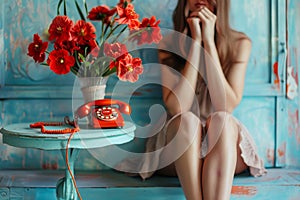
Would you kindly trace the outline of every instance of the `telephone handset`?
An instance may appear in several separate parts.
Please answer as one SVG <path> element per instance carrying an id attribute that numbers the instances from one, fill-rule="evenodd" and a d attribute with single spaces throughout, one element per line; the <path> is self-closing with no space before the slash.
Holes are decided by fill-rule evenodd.
<path id="1" fill-rule="evenodd" d="M 125 124 L 124 120 L 121 114 L 121 113 L 128 114 L 128 116 L 131 112 L 131 107 L 126 103 L 118 100 L 108 99 L 99 99 L 101 100 L 97 100 L 90 102 L 89 102 L 81 106 L 77 109 L 76 114 L 79 118 L 82 118 L 87 116 L 90 115 L 90 125 L 94 128 L 119 128 L 124 126 Z"/>

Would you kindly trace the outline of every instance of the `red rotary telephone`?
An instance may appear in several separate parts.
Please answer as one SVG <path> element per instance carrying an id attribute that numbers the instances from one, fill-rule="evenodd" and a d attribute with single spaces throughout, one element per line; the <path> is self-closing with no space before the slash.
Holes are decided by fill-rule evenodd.
<path id="1" fill-rule="evenodd" d="M 76 114 L 79 118 L 82 118 L 87 116 L 90 115 L 90 125 L 94 128 L 119 128 L 124 126 L 125 125 L 124 120 L 121 114 L 121 113 L 128 114 L 128 116 L 131 112 L 131 109 L 129 105 L 124 102 L 118 100 L 108 99 L 100 99 L 102 100 L 97 100 L 90 102 L 87 103 L 81 106 L 77 109 Z"/>

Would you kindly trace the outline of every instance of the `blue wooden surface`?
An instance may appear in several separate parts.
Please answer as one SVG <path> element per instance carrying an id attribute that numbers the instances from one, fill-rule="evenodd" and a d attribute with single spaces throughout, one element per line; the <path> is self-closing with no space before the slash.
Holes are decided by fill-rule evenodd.
<path id="1" fill-rule="evenodd" d="M 182 189 L 177 178 L 171 177 L 165 177 L 155 176 L 143 182 L 140 178 L 134 177 L 129 177 L 122 173 L 118 173 L 108 170 L 104 170 L 99 172 L 78 172 L 76 178 L 80 193 L 84 200 L 92 200 L 96 199 L 107 200 L 105 199 L 114 200 L 124 199 L 137 200 L 170 199 L 181 200 L 185 199 Z M 271 169 L 266 176 L 259 178 L 250 177 L 246 174 L 236 176 L 233 183 L 231 194 L 231 200 L 267 200 L 271 199 L 282 200 L 298 200 L 300 195 L 299 185 L 300 175 L 300 171 L 293 169 Z M 51 200 L 55 199 L 55 186 L 58 179 L 63 175 L 63 171 L 51 171 L 47 170 L 41 171 L 21 171 L 17 170 L 11 171 L 0 171 L 0 175 L 1 179 L 0 184 L 0 200 L 12 199 Z"/>
<path id="2" fill-rule="evenodd" d="M 299 83 L 300 79 L 299 75 L 300 69 L 300 11 L 299 13 L 300 5 L 300 0 L 288 0 L 287 3 L 288 12 L 287 13 L 287 21 L 288 29 L 287 27 L 288 37 L 288 52 L 287 67 L 291 67 L 293 70 L 293 75 L 298 85 L 298 96 L 293 99 L 289 100 L 287 106 L 287 117 L 286 122 L 287 130 L 284 135 L 285 137 L 281 139 L 281 143 L 286 146 L 286 151 L 284 151 L 285 158 L 287 165 L 294 166 L 300 166 L 300 115 L 299 111 L 300 107 L 300 90 Z"/>
<path id="3" fill-rule="evenodd" d="M 255 0 L 251 1 L 243 0 L 232 0 L 231 13 L 232 24 L 235 29 L 245 32 L 251 38 L 253 45 L 250 61 L 247 71 L 245 92 L 244 97 L 235 114 L 246 126 L 252 134 L 257 144 L 259 152 L 268 167 L 277 166 L 300 166 L 299 96 L 292 100 L 286 99 L 285 84 L 284 45 L 279 44 L 285 39 L 285 20 L 288 24 L 288 65 L 292 66 L 297 74 L 299 70 L 299 26 L 294 26 L 299 23 L 299 0 Z M 46 120 L 61 120 L 65 115 L 72 116 L 72 88 L 75 79 L 71 74 L 66 76 L 57 76 L 44 66 L 37 65 L 26 55 L 28 42 L 32 40 L 32 34 L 37 32 L 42 33 L 55 15 L 56 0 L 39 1 L 31 0 L 4 0 L 4 3 L 0 4 L 0 19 L 0 87 L 0 104 L 1 108 L 0 125 L 2 126 L 13 123 Z M 20 149 L 1 144 L 0 163 L 0 169 L 21 168 L 63 168 L 62 158 L 55 152 L 46 152 L 30 149 Z M 144 125 L 150 122 L 149 109 L 153 103 L 161 103 L 159 87 L 149 86 L 144 86 L 135 92 L 131 100 L 133 107 L 133 112 L 131 119 L 138 125 L 137 134 L 142 133 Z M 143 16 L 154 15 L 161 19 L 161 27 L 172 28 L 170 16 L 177 1 L 161 0 L 159 7 L 151 0 L 136 0 L 134 3 L 138 12 Z M 80 169 L 105 168 L 85 152 L 77 166 Z M 159 71 L 151 66 L 145 65 L 145 73 L 141 76 L 145 80 L 159 80 Z M 88 2 L 89 8 L 99 4 L 106 4 L 112 5 L 119 0 L 92 0 Z M 279 65 L 280 84 L 274 84 L 276 76 L 273 72 L 273 66 L 277 61 Z M 135 147 L 142 148 L 141 139 L 137 138 L 125 148 L 134 149 Z M 144 62 L 155 61 L 155 54 L 150 56 L 146 53 L 140 52 Z M 73 4 L 68 0 L 69 13 L 74 19 L 78 17 L 72 8 Z M 108 87 L 109 95 L 112 90 L 115 79 L 111 77 Z M 115 98 L 126 99 L 126 92 L 118 94 Z M 284 10 L 286 4 L 289 11 Z"/>

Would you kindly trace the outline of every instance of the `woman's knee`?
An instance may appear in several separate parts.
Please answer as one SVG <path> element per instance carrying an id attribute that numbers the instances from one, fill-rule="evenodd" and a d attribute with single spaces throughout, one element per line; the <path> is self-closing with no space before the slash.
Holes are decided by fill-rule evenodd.
<path id="1" fill-rule="evenodd" d="M 170 122 L 167 128 L 167 138 L 169 138 L 168 140 L 172 139 L 178 134 L 184 135 L 185 138 L 191 138 L 195 136 L 195 134 L 200 135 L 201 133 L 201 124 L 200 120 L 194 113 L 190 112 L 186 112 L 179 115 L 170 121 Z"/>
<path id="2" fill-rule="evenodd" d="M 210 116 L 207 121 L 208 132 L 211 136 L 211 134 L 219 136 L 217 138 L 223 137 L 230 140 L 231 141 L 236 143 L 238 135 L 238 131 L 237 124 L 236 120 L 233 117 L 231 113 L 220 111 L 212 114 Z M 212 137 L 215 138 L 217 137 Z"/>

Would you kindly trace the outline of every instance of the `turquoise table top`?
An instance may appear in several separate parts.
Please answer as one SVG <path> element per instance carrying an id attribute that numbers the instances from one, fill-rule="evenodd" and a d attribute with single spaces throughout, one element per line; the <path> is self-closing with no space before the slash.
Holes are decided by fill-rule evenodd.
<path id="1" fill-rule="evenodd" d="M 35 148 L 46 150 L 65 149 L 69 138 L 70 134 L 44 134 L 40 132 L 40 129 L 33 129 L 29 127 L 30 123 L 20 123 L 16 124 L 13 124 L 3 127 L 0 131 L 3 135 L 3 143 L 16 147 Z M 124 128 L 110 129 L 89 129 L 81 128 L 81 130 L 73 135 L 68 148 L 84 149 L 97 148 L 107 146 L 114 144 L 122 144 L 131 141 L 134 137 L 134 132 L 136 128 L 134 124 L 130 122 L 126 121 Z M 47 129 L 63 129 L 67 127 L 61 126 L 48 126 Z"/>
<path id="2" fill-rule="evenodd" d="M 64 177 L 58 180 L 56 187 L 56 194 L 57 200 L 76 200 L 81 199 L 79 191 L 76 191 L 74 173 L 74 164 L 80 150 L 83 149 L 87 149 L 98 148 L 112 145 L 121 144 L 131 141 L 134 137 L 134 132 L 136 128 L 134 124 L 126 121 L 124 128 L 108 129 L 92 129 L 84 128 L 84 126 L 80 126 L 80 131 L 73 134 L 74 135 L 66 134 L 45 134 L 41 132 L 40 128 L 30 128 L 30 123 L 26 123 L 12 124 L 4 127 L 0 131 L 3 135 L 3 143 L 13 146 L 27 148 L 36 148 L 44 150 L 64 150 L 68 146 L 67 154 L 63 151 L 63 155 L 67 164 Z M 68 127 L 65 126 L 47 126 L 47 130 L 62 130 Z M 69 143 L 68 142 L 71 135 L 72 137 Z"/>

